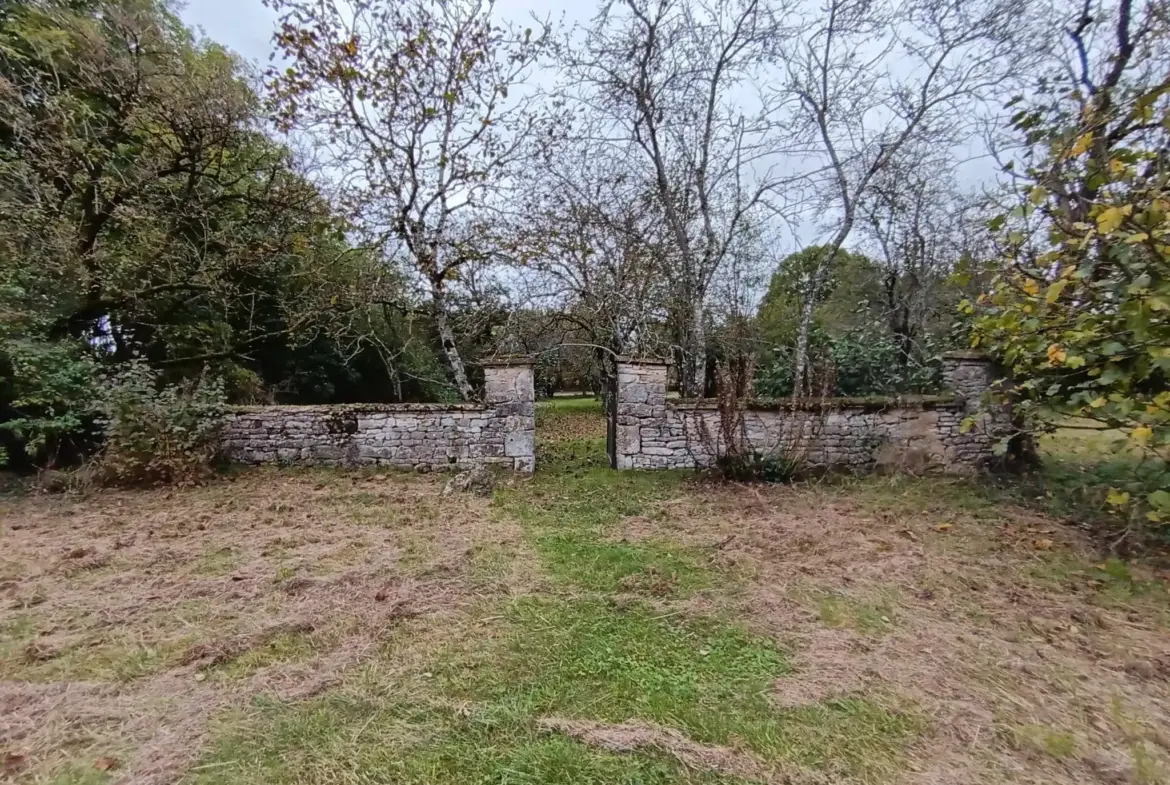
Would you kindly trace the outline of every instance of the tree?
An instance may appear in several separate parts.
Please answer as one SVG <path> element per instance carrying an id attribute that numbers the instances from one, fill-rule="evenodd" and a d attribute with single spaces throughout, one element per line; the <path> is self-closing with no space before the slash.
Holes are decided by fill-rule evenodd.
<path id="1" fill-rule="evenodd" d="M 832 215 L 834 227 L 800 314 L 794 362 L 794 396 L 802 393 L 817 292 L 825 285 L 838 253 L 853 232 L 859 210 L 875 178 L 907 145 L 919 140 L 941 148 L 957 143 L 971 133 L 980 102 L 1003 89 L 1006 80 L 1020 71 L 1017 35 L 1024 14 L 1018 3 L 993 0 L 965 3 L 924 0 L 902 3 L 865 0 L 830 0 L 784 54 L 790 83 L 785 87 L 797 100 L 797 120 L 791 129 L 797 138 L 814 140 L 808 152 L 824 160 L 825 167 L 814 174 L 814 182 L 823 196 L 821 207 Z"/>
<path id="2" fill-rule="evenodd" d="M 1073 415 L 1126 431 L 1132 445 L 1164 466 L 1170 443 L 1170 185 L 1167 152 L 1170 148 L 1170 31 L 1164 3 L 1139 7 L 1127 0 L 1100 8 L 1085 4 L 1065 30 L 1072 58 L 1042 77 L 1035 92 L 1018 97 L 1012 123 L 1025 145 L 1009 169 L 1017 176 L 1019 205 L 990 222 L 1000 234 L 996 274 L 985 294 L 963 308 L 975 315 L 972 343 L 992 353 L 1009 369 L 1013 383 L 1003 391 L 1030 428 L 1051 428 L 1057 419 Z M 1146 514 L 1155 522 L 1170 519 L 1170 494 L 1163 487 L 1145 497 Z M 1120 506 L 1130 501 L 1129 493 L 1118 489 L 1109 498 Z"/>
<path id="3" fill-rule="evenodd" d="M 5 4 L 0 12 L 0 359 L 0 431 L 17 432 L 23 445 L 50 459 L 58 443 L 87 430 L 102 389 L 103 369 L 139 358 L 164 371 L 160 383 L 198 376 L 206 365 L 245 386 L 274 354 L 294 354 L 308 344 L 329 342 L 341 354 L 352 340 L 369 291 L 381 280 L 346 240 L 345 229 L 313 186 L 299 174 L 291 152 L 262 134 L 258 101 L 236 59 L 216 45 L 195 41 L 166 6 L 143 0 L 109 0 L 81 3 L 50 2 Z"/>
<path id="4" fill-rule="evenodd" d="M 884 325 L 898 347 L 899 362 L 922 361 L 940 337 L 949 333 L 961 292 L 955 278 L 963 260 L 979 250 L 972 245 L 981 234 L 974 216 L 984 205 L 958 191 L 949 173 L 954 169 L 947 161 L 934 161 L 912 147 L 873 180 L 868 197 L 859 209 L 863 217 L 860 233 L 872 249 L 880 293 L 872 305 L 877 322 Z"/>
<path id="5" fill-rule="evenodd" d="M 518 234 L 526 237 L 527 298 L 547 312 L 545 342 L 576 345 L 592 353 L 599 389 L 607 390 L 616 372 L 615 357 L 626 353 L 645 354 L 663 353 L 664 304 L 669 300 L 668 258 L 674 248 L 662 225 L 662 213 L 652 184 L 625 171 L 622 160 L 614 160 L 609 149 L 586 138 L 584 142 L 567 143 L 555 150 L 534 180 Z"/>
<path id="6" fill-rule="evenodd" d="M 766 157 L 778 152 L 773 102 L 764 94 L 739 103 L 737 92 L 746 94 L 774 56 L 785 31 L 775 12 L 762 0 L 627 0 L 605 6 L 579 44 L 570 46 L 562 67 L 574 98 L 602 118 L 599 130 L 623 155 L 627 166 L 651 183 L 673 246 L 670 275 L 674 291 L 670 305 L 685 333 L 682 337 L 688 366 L 681 377 L 684 394 L 702 393 L 706 375 L 706 302 L 712 282 L 778 181 Z"/>
<path id="7" fill-rule="evenodd" d="M 55 339 L 68 336 L 105 347 L 118 361 L 145 352 L 156 362 L 175 364 L 235 356 L 275 336 L 304 338 L 352 305 L 351 276 L 359 270 L 341 231 L 316 189 L 293 171 L 290 153 L 262 136 L 256 123 L 257 102 L 228 53 L 213 45 L 196 45 L 169 11 L 139 0 L 113 0 L 78 12 L 71 4 L 19 5 L 0 25 L 3 98 L 0 102 L 0 247 L 5 258 L 3 295 L 11 330 Z M 268 308 L 280 317 L 262 325 L 255 317 Z"/>
<path id="8" fill-rule="evenodd" d="M 828 334 L 839 334 L 865 326 L 873 326 L 872 311 L 881 296 L 881 274 L 873 261 L 865 256 L 844 250 L 838 251 L 835 265 L 827 279 L 814 293 L 812 289 L 813 280 L 831 249 L 824 246 L 810 246 L 784 258 L 771 277 L 757 312 L 760 334 L 766 345 L 794 347 L 797 339 L 800 315 L 806 301 L 814 300 L 814 324 Z"/>
<path id="9" fill-rule="evenodd" d="M 496 230 L 506 197 L 526 174 L 525 166 L 546 129 L 538 123 L 533 94 L 523 83 L 544 47 L 545 34 L 497 25 L 492 0 L 408 0 L 401 2 L 347 4 L 333 0 L 272 0 L 271 4 L 282 16 L 275 42 L 289 65 L 270 72 L 270 92 L 280 127 L 313 138 L 322 157 L 323 170 L 335 177 L 338 199 L 368 242 L 393 263 L 404 260 L 420 278 L 430 301 L 431 314 L 456 387 L 465 399 L 474 395 L 451 321 L 451 290 L 466 267 L 508 251 L 508 243 Z"/>

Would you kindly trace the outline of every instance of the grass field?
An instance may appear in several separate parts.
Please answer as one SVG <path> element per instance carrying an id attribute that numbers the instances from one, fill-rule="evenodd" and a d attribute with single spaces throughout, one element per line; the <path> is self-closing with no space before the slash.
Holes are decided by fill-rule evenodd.
<path id="1" fill-rule="evenodd" d="M 540 405 L 537 473 L 483 496 L 441 494 L 444 477 L 359 471 L 245 471 L 196 489 L 11 497 L 0 503 L 0 778 L 22 783 L 574 783 L 1170 783 L 1170 591 L 1166 575 L 1140 564 L 1101 558 L 1075 528 L 999 490 L 945 478 L 875 477 L 773 487 L 716 485 L 689 474 L 612 472 L 604 459 L 604 420 L 595 402 L 573 398 Z"/>

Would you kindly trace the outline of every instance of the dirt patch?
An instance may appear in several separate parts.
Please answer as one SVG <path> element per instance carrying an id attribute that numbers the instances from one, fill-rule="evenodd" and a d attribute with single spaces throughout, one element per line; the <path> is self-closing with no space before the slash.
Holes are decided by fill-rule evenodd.
<path id="1" fill-rule="evenodd" d="M 1170 746 L 1162 729 L 1170 726 L 1170 682 L 1162 667 L 1170 645 L 1164 577 L 1153 573 L 1110 577 L 1109 568 L 1076 531 L 1024 509 L 979 503 L 924 491 L 892 496 L 864 484 L 850 494 L 829 487 L 699 487 L 627 523 L 622 537 L 666 537 L 709 552 L 712 561 L 747 577 L 736 592 L 709 592 L 686 602 L 700 612 L 725 611 L 794 651 L 795 672 L 777 682 L 773 698 L 779 707 L 790 708 L 855 694 L 910 706 L 927 717 L 931 731 L 915 751 L 906 782 L 1170 783 Z"/>
<path id="2" fill-rule="evenodd" d="M 260 693 L 293 700 L 317 694 L 339 682 L 347 671 L 370 658 L 405 621 L 446 625 L 488 596 L 529 592 L 540 571 L 522 563 L 526 553 L 519 528 L 491 513 L 487 498 L 442 498 L 443 477 L 325 472 L 254 471 L 208 486 L 180 491 L 106 492 L 85 497 L 29 497 L 0 504 L 4 564 L 20 577 L 0 584 L 0 750 L 21 763 L 16 778 L 45 779 L 67 762 L 103 763 L 119 782 L 160 783 L 177 781 L 199 753 L 211 716 L 229 707 L 244 705 Z M 478 568 L 477 555 L 482 548 L 502 546 L 517 558 L 488 572 Z"/>
<path id="3" fill-rule="evenodd" d="M 824 778 L 809 772 L 780 773 L 747 751 L 716 745 L 699 744 L 676 730 L 649 723 L 633 722 L 614 724 L 554 717 L 546 717 L 538 720 L 538 726 L 544 731 L 560 733 L 579 740 L 589 745 L 620 753 L 625 753 L 643 750 L 656 750 L 670 755 L 689 768 L 770 783 L 812 784 L 828 782 Z"/>

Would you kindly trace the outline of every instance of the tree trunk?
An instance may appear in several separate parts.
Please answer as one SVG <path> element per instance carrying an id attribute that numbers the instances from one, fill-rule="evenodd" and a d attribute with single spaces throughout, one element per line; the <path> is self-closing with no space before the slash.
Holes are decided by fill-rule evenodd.
<path id="1" fill-rule="evenodd" d="M 696 295 L 695 300 L 692 304 L 689 329 L 689 367 L 683 375 L 684 397 L 703 397 L 706 386 L 706 340 L 703 299 L 702 295 Z"/>
<path id="2" fill-rule="evenodd" d="M 794 360 L 793 389 L 792 395 L 794 399 L 801 397 L 808 391 L 806 376 L 808 369 L 808 351 L 811 327 L 818 295 L 826 280 L 837 255 L 852 229 L 853 213 L 851 209 L 847 209 L 843 223 L 827 252 L 818 265 L 809 289 L 802 305 Z"/>
<path id="3" fill-rule="evenodd" d="M 431 292 L 437 329 L 444 352 L 453 375 L 455 384 L 464 400 L 470 401 L 475 398 L 474 390 L 468 380 L 465 367 L 455 341 L 455 337 L 448 318 L 446 303 L 446 297 L 441 281 L 437 282 L 432 281 Z"/>

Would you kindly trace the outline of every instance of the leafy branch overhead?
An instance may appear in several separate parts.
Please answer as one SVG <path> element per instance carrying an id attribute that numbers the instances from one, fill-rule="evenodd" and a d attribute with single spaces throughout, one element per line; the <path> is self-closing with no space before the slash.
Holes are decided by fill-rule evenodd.
<path id="1" fill-rule="evenodd" d="M 1017 382 L 1007 392 L 1021 412 L 1043 428 L 1054 414 L 1084 418 L 1122 431 L 1130 448 L 1144 453 L 1150 460 L 1165 462 L 1170 451 L 1170 179 L 1165 152 L 1170 144 L 1170 77 L 1152 70 L 1147 53 L 1152 42 L 1167 34 L 1166 19 L 1123 3 L 1119 13 L 1108 21 L 1115 46 L 1094 61 L 1082 44 L 1094 19 L 1066 32 L 1081 52 L 1073 86 L 1065 92 L 1052 91 L 1048 101 L 1028 101 L 1011 119 L 1029 146 L 1026 166 L 1018 173 L 1020 202 L 1012 211 L 994 217 L 989 225 L 999 233 L 1000 267 L 988 290 L 962 308 L 976 317 L 973 344 L 991 351 L 1005 363 Z M 1170 494 L 1163 490 L 1148 494 L 1136 509 L 1155 521 L 1170 519 Z M 1131 501 L 1129 492 L 1118 488 L 1109 500 L 1122 507 Z"/>

